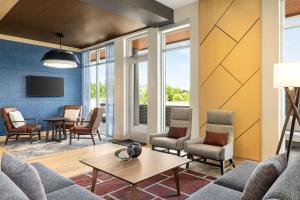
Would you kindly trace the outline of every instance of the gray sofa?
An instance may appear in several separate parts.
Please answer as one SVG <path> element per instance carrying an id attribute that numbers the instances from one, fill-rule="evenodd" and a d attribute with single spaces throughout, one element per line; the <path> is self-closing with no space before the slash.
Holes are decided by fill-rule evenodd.
<path id="1" fill-rule="evenodd" d="M 60 175 L 54 171 L 48 168 L 40 163 L 33 163 L 32 165 L 38 172 L 45 190 L 47 198 L 47 200 L 97 200 L 102 199 L 84 188 L 76 184 L 72 181 Z M 10 179 L 0 170 L 0 200 L 29 200 L 28 198 L 16 184 Z"/>
<path id="2" fill-rule="evenodd" d="M 251 174 L 254 170 L 257 164 L 257 163 L 250 161 L 244 161 L 243 163 L 233 170 L 220 177 L 220 178 L 194 193 L 187 199 L 192 200 L 237 200 L 241 199 L 242 194 L 247 181 Z M 268 191 L 263 198 L 263 200 L 300 200 L 300 156 L 298 156 L 290 163 L 288 167 L 276 180 Z"/>

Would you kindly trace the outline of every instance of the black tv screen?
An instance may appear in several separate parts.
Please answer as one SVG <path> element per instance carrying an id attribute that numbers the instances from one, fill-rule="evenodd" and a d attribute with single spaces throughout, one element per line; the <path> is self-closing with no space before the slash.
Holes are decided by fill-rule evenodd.
<path id="1" fill-rule="evenodd" d="M 59 77 L 53 77 L 35 76 L 27 76 L 27 96 L 46 97 L 59 97 L 64 96 L 64 79 Z"/>

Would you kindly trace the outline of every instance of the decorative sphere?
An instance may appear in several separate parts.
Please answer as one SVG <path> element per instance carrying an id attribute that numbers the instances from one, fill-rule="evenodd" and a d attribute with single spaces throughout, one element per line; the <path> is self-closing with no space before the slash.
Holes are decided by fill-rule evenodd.
<path id="1" fill-rule="evenodd" d="M 141 147 L 140 143 L 136 142 L 134 142 L 127 147 L 127 151 L 128 155 L 132 158 L 135 158 L 139 156 L 142 152 L 142 145 Z"/>

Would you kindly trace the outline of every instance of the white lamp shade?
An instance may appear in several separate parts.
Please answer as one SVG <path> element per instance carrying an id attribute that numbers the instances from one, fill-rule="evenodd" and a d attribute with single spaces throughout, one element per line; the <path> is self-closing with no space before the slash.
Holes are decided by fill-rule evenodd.
<path id="1" fill-rule="evenodd" d="M 273 83 L 273 87 L 275 88 L 288 87 L 300 87 L 300 62 L 288 62 L 286 63 L 278 63 L 274 65 Z"/>

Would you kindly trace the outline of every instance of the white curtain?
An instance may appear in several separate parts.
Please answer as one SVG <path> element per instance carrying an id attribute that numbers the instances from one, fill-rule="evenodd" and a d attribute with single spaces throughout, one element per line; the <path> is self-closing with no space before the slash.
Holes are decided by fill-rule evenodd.
<path id="1" fill-rule="evenodd" d="M 87 115 L 91 108 L 90 101 L 91 93 L 90 89 L 91 75 L 89 64 L 89 51 L 87 50 L 82 53 L 82 96 L 83 112 L 83 116 L 87 116 Z"/>
<path id="2" fill-rule="evenodd" d="M 106 129 L 107 127 L 106 133 L 107 135 L 112 137 L 114 134 L 114 92 L 115 78 L 114 53 L 114 44 L 110 43 L 105 46 L 106 51 L 106 97 L 107 95 L 106 104 Z"/>

